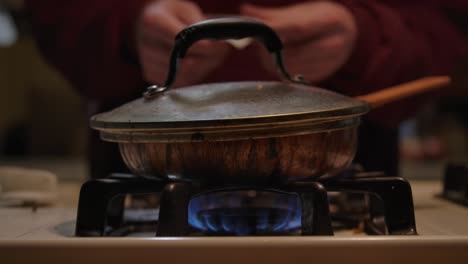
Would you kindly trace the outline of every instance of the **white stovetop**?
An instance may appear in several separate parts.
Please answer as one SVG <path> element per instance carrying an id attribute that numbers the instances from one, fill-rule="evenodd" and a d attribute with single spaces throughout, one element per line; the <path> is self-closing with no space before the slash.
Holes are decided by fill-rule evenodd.
<path id="1" fill-rule="evenodd" d="M 202 261 L 206 263 L 232 263 L 247 262 L 258 263 L 266 261 L 270 263 L 310 263 L 321 260 L 330 263 L 356 262 L 363 263 L 411 263 L 424 259 L 432 263 L 453 263 L 458 261 L 462 263 L 468 259 L 468 207 L 460 206 L 435 197 L 442 190 L 438 181 L 412 181 L 412 185 L 418 236 L 373 236 L 296 237 L 202 238 L 79 238 L 73 237 L 76 210 L 75 206 L 79 188 L 78 184 L 64 184 L 61 188 L 61 201 L 57 207 L 49 208 L 40 208 L 35 212 L 26 208 L 0 208 L 0 260 L 7 259 L 5 263 L 18 262 L 43 261 L 61 263 L 65 262 L 70 263 L 91 262 L 98 260 L 109 262 L 133 262 L 138 258 L 138 263 Z"/>

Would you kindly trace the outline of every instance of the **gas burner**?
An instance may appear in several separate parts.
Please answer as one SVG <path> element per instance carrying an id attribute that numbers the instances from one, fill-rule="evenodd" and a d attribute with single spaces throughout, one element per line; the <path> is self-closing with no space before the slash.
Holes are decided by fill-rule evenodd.
<path id="1" fill-rule="evenodd" d="M 301 215 L 302 209 L 299 195 L 294 193 L 281 192 L 276 190 L 242 189 L 221 189 L 198 194 L 191 199 L 189 203 L 188 210 L 189 215 L 188 220 L 191 227 L 207 235 L 235 235 L 239 236 L 252 235 L 277 235 L 300 234 L 301 228 Z"/>
<path id="2" fill-rule="evenodd" d="M 125 174 L 113 174 L 106 178 L 91 180 L 82 185 L 80 195 L 76 228 L 76 236 L 121 236 L 136 232 L 148 232 L 154 236 L 224 236 L 281 235 L 332 235 L 341 228 L 361 229 L 368 234 L 416 234 L 412 197 L 409 183 L 401 178 L 393 177 L 384 177 L 371 173 L 354 177 L 348 175 L 344 178 L 326 180 L 319 182 L 291 182 L 283 185 L 267 186 L 206 186 L 197 182 L 173 182 L 152 180 Z M 151 195 L 145 199 L 137 196 Z M 135 206 L 135 202 L 140 199 L 140 205 Z M 128 195 L 133 198 L 133 202 L 129 201 Z M 151 205 L 145 208 L 141 204 Z"/>

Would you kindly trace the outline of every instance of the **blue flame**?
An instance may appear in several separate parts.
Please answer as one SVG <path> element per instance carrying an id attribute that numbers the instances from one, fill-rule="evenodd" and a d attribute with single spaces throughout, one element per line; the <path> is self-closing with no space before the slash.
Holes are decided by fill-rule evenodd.
<path id="1" fill-rule="evenodd" d="M 301 213 L 302 211 L 300 198 L 298 194 L 267 190 L 263 191 L 253 190 L 223 190 L 201 194 L 192 198 L 189 204 L 188 212 L 189 216 L 189 224 L 196 229 L 207 234 L 232 235 L 244 236 L 247 235 L 265 235 L 284 234 L 291 231 L 300 230 L 301 226 Z"/>

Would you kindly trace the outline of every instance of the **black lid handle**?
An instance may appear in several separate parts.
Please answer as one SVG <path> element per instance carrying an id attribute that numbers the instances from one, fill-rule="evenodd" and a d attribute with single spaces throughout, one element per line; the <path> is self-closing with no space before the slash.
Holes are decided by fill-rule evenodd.
<path id="1" fill-rule="evenodd" d="M 161 86 L 153 85 L 149 87 L 145 93 L 145 97 L 149 98 L 156 94 L 169 89 L 175 79 L 179 59 L 184 57 L 191 45 L 200 40 L 213 40 L 240 39 L 250 37 L 257 39 L 266 47 L 268 51 L 274 55 L 278 68 L 283 78 L 289 81 L 304 83 L 303 78 L 299 76 L 292 78 L 286 70 L 283 63 L 281 53 L 282 47 L 282 42 L 276 33 L 270 27 L 263 23 L 253 19 L 240 17 L 230 17 L 226 18 L 221 18 L 206 20 L 190 25 L 177 34 L 175 38 L 175 43 L 171 52 L 169 68 L 168 74 L 165 83 Z"/>
<path id="2" fill-rule="evenodd" d="M 233 17 L 231 18 L 222 18 L 206 20 L 191 25 L 180 32 L 175 39 L 175 44 L 173 52 L 176 52 L 178 58 L 183 58 L 191 45 L 199 40 L 208 39 L 214 40 L 235 39 L 240 39 L 249 37 L 253 37 L 259 41 L 272 53 L 281 51 L 282 47 L 281 41 L 277 34 L 269 27 L 263 23 L 253 19 L 237 17 Z"/>

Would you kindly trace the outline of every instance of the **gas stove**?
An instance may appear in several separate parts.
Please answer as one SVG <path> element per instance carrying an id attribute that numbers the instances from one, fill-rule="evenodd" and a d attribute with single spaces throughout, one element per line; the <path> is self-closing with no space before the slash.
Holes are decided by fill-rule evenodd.
<path id="1" fill-rule="evenodd" d="M 270 236 L 290 235 L 311 236 L 329 236 L 344 228 L 362 231 L 367 234 L 416 235 L 416 229 L 411 188 L 408 182 L 399 177 L 385 177 L 379 173 L 359 172 L 349 172 L 338 179 L 325 180 L 318 182 L 291 182 L 280 185 L 244 185 L 214 186 L 197 182 L 158 181 L 124 174 L 114 174 L 106 178 L 87 181 L 81 188 L 76 227 L 76 235 L 82 237 L 127 235 L 136 231 L 154 231 L 146 235 L 162 237 L 215 236 L 251 236 L 255 235 Z M 147 193 L 160 193 L 159 202 L 148 208 L 135 209 L 125 205 L 125 195 L 139 195 Z"/>
<path id="2" fill-rule="evenodd" d="M 184 182 L 162 182 L 145 180 L 128 175 L 115 174 L 105 179 L 88 181 L 81 189 L 80 208 L 86 204 L 89 211 L 95 210 L 96 215 L 82 215 L 83 209 L 62 205 L 33 211 L 27 208 L 0 208 L 0 257 L 4 263 L 65 263 L 91 263 L 95 262 L 140 263 L 168 262 L 175 263 L 201 262 L 208 263 L 308 263 L 312 261 L 364 263 L 410 263 L 426 261 L 432 263 L 464 263 L 468 255 L 468 208 L 441 197 L 444 185 L 441 180 L 410 180 L 410 184 L 401 178 L 385 177 L 379 173 L 359 172 L 331 181 L 311 182 L 281 186 L 263 186 L 259 189 L 251 186 L 209 186 Z M 212 213 L 219 208 L 238 208 L 239 203 L 252 206 L 247 208 L 268 208 L 260 214 L 234 210 L 214 217 L 214 223 L 229 223 L 229 217 L 242 217 L 245 221 L 237 233 L 219 232 L 219 227 L 209 225 Z M 79 186 L 63 182 L 61 194 L 78 196 Z M 397 217 L 391 217 L 390 211 L 409 206 L 408 201 L 414 201 L 414 207 L 405 213 L 399 212 Z M 387 202 L 385 192 L 390 196 L 398 192 L 398 197 L 407 202 Z M 174 233 L 178 228 L 161 230 L 162 226 L 174 227 L 179 224 L 185 228 L 183 233 Z M 82 195 L 94 188 L 105 197 Z M 172 205 L 182 203 L 187 203 L 186 209 L 178 211 Z M 287 208 L 295 208 L 286 214 L 272 208 Z M 155 186 L 162 190 L 162 195 L 155 194 Z M 274 199 L 275 206 L 264 206 Z M 313 205 L 303 210 L 305 202 Z M 396 219 L 407 219 L 398 225 Z M 328 211 L 327 217 L 317 215 Z M 383 235 L 379 234 L 405 234 L 401 235 Z M 220 216 L 230 216 L 219 220 Z M 175 193 L 187 195 L 180 197 Z M 97 210 L 103 207 L 107 210 Z"/>

